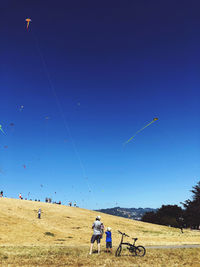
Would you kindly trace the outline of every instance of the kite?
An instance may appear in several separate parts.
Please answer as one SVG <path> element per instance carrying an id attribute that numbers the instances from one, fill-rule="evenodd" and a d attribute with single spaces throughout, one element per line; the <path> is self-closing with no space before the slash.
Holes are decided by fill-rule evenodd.
<path id="1" fill-rule="evenodd" d="M 0 125 L 0 129 L 5 135 L 5 133 L 2 128 L 2 125 Z"/>
<path id="2" fill-rule="evenodd" d="M 10 123 L 10 126 L 14 126 L 14 123 Z"/>
<path id="3" fill-rule="evenodd" d="M 24 107 L 22 104 L 20 107 L 20 111 L 22 111 Z"/>
<path id="4" fill-rule="evenodd" d="M 30 17 L 29 19 L 28 17 L 25 21 L 27 22 L 27 31 L 29 27 L 29 24 L 31 21 Z"/>
<path id="5" fill-rule="evenodd" d="M 26 165 L 23 165 L 24 169 L 26 169 Z"/>
<path id="6" fill-rule="evenodd" d="M 125 144 L 129 143 L 136 135 L 147 127 L 153 123 L 158 120 L 158 118 L 154 118 L 153 120 L 141 129 L 137 131 L 135 135 L 131 137 L 128 141 L 125 142 Z"/>

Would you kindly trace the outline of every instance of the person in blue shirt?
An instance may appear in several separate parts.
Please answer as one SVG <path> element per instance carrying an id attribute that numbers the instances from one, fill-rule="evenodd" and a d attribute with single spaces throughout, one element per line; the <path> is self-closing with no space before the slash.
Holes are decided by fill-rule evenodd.
<path id="1" fill-rule="evenodd" d="M 106 249 L 108 254 L 108 250 L 110 249 L 111 254 L 112 252 L 112 239 L 111 228 L 109 227 L 107 227 L 107 231 L 105 232 L 106 236 Z"/>

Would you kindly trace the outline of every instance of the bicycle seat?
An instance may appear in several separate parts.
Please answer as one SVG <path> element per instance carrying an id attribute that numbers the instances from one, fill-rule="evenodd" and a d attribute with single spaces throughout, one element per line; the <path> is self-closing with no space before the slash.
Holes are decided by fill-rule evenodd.
<path id="1" fill-rule="evenodd" d="M 131 238 L 136 241 L 139 239 L 137 238 Z"/>

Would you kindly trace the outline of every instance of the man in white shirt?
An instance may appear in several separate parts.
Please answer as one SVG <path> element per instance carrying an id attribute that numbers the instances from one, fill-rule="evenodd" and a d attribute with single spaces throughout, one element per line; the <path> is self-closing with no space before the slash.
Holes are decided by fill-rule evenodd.
<path id="1" fill-rule="evenodd" d="M 102 222 L 100 222 L 101 218 L 101 216 L 97 216 L 95 221 L 92 226 L 93 232 L 93 234 L 91 240 L 90 252 L 89 253 L 91 256 L 93 247 L 95 241 L 97 241 L 98 251 L 98 255 L 100 252 L 100 243 L 102 236 L 104 227 Z"/>

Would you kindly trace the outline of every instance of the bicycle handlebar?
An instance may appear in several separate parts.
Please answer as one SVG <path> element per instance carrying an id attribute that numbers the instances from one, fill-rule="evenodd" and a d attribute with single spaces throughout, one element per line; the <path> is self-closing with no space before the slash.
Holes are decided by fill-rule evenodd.
<path id="1" fill-rule="evenodd" d="M 127 234 L 123 233 L 122 232 L 118 230 L 119 233 L 127 237 L 129 237 Z"/>

